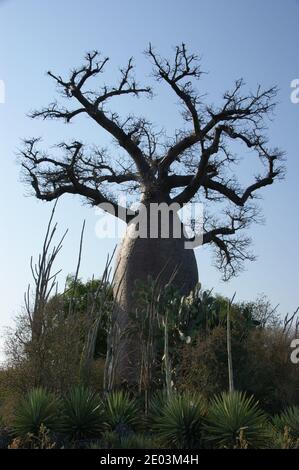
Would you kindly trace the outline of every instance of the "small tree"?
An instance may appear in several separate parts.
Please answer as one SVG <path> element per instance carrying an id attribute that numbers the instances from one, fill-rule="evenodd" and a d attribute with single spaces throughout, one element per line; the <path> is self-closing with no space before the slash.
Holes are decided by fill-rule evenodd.
<path id="1" fill-rule="evenodd" d="M 147 118 L 129 115 L 123 118 L 108 108 L 113 99 L 125 96 L 152 96 L 151 87 L 138 85 L 133 75 L 133 59 L 121 70 L 119 82 L 110 86 L 103 84 L 91 90 L 88 85 L 93 79 L 101 77 L 108 60 L 96 51 L 89 53 L 83 66 L 73 70 L 68 78 L 48 72 L 57 84 L 65 99 L 77 105 L 71 108 L 62 106 L 55 102 L 43 109 L 32 113 L 32 118 L 55 119 L 70 122 L 79 116 L 87 116 L 112 137 L 123 151 L 120 159 L 103 148 L 88 149 L 82 142 L 62 142 L 58 146 L 62 156 L 41 152 L 38 148 L 39 139 L 26 139 L 22 155 L 22 164 L 27 180 L 32 186 L 37 198 L 50 202 L 65 194 L 79 194 L 92 205 L 105 204 L 118 217 L 128 222 L 129 226 L 121 247 L 115 279 L 118 295 L 115 322 L 121 338 L 116 346 L 120 349 L 117 380 L 135 380 L 139 365 L 138 343 L 122 334 L 128 325 L 130 312 L 135 310 L 133 294 L 135 281 L 158 277 L 162 287 L 176 271 L 174 282 L 183 294 L 191 290 L 198 281 L 197 267 L 193 250 L 185 249 L 186 235 L 182 225 L 180 237 L 174 235 L 174 224 L 178 222 L 177 210 L 168 214 L 169 237 L 165 239 L 159 228 L 157 238 L 131 236 L 136 233 L 143 207 L 147 223 L 151 223 L 150 205 L 154 203 L 180 208 L 196 197 L 205 202 L 220 203 L 220 209 L 213 214 L 205 213 L 203 244 L 212 244 L 216 250 L 216 264 L 223 272 L 224 279 L 228 279 L 237 273 L 244 261 L 255 259 L 249 250 L 249 238 L 241 235 L 243 229 L 247 229 L 252 221 L 258 221 L 258 211 L 253 201 L 258 190 L 271 184 L 282 175 L 281 160 L 282 152 L 269 147 L 265 132 L 265 118 L 273 111 L 277 87 L 263 89 L 260 85 L 255 92 L 245 92 L 243 80 L 237 80 L 231 90 L 224 93 L 222 102 L 218 107 L 205 105 L 202 95 L 197 92 L 193 83 L 203 75 L 197 56 L 188 52 L 185 45 L 176 46 L 173 60 L 162 59 L 150 45 L 146 53 L 153 65 L 155 78 L 169 87 L 181 103 L 184 126 L 170 138 L 164 130 L 158 130 Z M 232 149 L 231 142 L 238 142 L 257 156 L 264 166 L 264 172 L 257 175 L 247 187 L 243 187 L 234 174 L 234 167 L 239 161 Z M 118 204 L 115 196 L 117 186 L 139 195 L 139 201 L 144 204 L 136 211 L 127 211 Z"/>

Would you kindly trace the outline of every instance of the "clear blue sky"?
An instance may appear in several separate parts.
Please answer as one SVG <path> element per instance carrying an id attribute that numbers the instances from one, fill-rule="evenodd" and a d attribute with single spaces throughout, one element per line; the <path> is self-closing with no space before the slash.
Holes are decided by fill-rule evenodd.
<path id="1" fill-rule="evenodd" d="M 0 200 L 1 227 L 0 232 L 0 328 L 11 323 L 12 319 L 21 309 L 24 291 L 30 278 L 29 265 L 30 256 L 38 254 L 51 206 L 26 196 L 26 189 L 20 181 L 15 155 L 22 137 L 43 136 L 46 146 L 69 137 L 99 144 L 107 141 L 107 137 L 91 123 L 81 118 L 69 126 L 54 122 L 32 121 L 25 116 L 31 110 L 47 104 L 55 98 L 55 85 L 44 75 L 48 68 L 61 74 L 80 63 L 85 52 L 96 48 L 112 58 L 111 78 L 119 65 L 124 64 L 131 55 L 135 56 L 138 78 L 146 80 L 151 70 L 142 52 L 150 40 L 164 54 L 171 54 L 171 47 L 183 41 L 195 52 L 201 54 L 203 67 L 208 73 L 200 85 L 213 101 L 239 77 L 243 77 L 252 89 L 258 82 L 268 86 L 276 83 L 280 87 L 279 100 L 275 121 L 271 124 L 269 133 L 272 143 L 283 148 L 288 156 L 286 181 L 263 191 L 263 206 L 267 224 L 251 229 L 258 261 L 246 265 L 247 270 L 236 279 L 226 284 L 221 282 L 219 273 L 211 266 L 211 258 L 207 250 L 200 250 L 197 254 L 201 278 L 205 285 L 227 295 L 236 290 L 238 299 L 254 299 L 258 293 L 265 292 L 274 304 L 280 303 L 282 312 L 293 310 L 299 304 L 298 281 L 299 252 L 298 247 L 299 224 L 297 214 L 298 190 L 299 106 L 290 102 L 290 82 L 299 77 L 298 41 L 299 37 L 299 2 L 295 0 L 184 0 L 120 1 L 82 0 L 0 0 L 0 79 L 6 83 L 6 104 L 0 104 L 0 147 L 1 169 Z M 74 271 L 80 229 L 83 219 L 88 221 L 81 274 L 85 278 L 101 273 L 107 253 L 113 249 L 114 240 L 98 240 L 95 234 L 96 215 L 93 210 L 82 205 L 78 198 L 68 197 L 60 200 L 57 216 L 61 232 L 68 226 L 70 231 L 59 261 L 65 274 Z M 162 95 L 153 103 L 144 102 L 153 118 L 166 126 L 168 130 L 179 127 L 180 116 L 175 105 L 176 100 L 162 91 Z M 123 103 L 117 102 L 118 111 L 125 111 Z"/>

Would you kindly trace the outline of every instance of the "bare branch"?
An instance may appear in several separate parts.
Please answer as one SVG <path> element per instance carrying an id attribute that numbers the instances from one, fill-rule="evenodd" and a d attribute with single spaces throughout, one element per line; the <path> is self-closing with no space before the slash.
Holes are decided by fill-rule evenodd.
<path id="1" fill-rule="evenodd" d="M 51 76 L 63 90 L 67 98 L 74 98 L 80 103 L 82 107 L 73 111 L 69 111 L 65 109 L 59 109 L 56 104 L 44 109 L 40 112 L 36 111 L 32 113 L 32 117 L 37 117 L 61 119 L 69 121 L 75 116 L 83 112 L 86 113 L 117 140 L 120 146 L 124 148 L 133 159 L 145 183 L 149 180 L 151 173 L 151 168 L 137 144 L 124 131 L 118 124 L 116 119 L 108 117 L 107 113 L 104 111 L 103 104 L 112 97 L 130 94 L 136 96 L 143 94 L 151 95 L 151 91 L 150 87 L 139 87 L 132 75 L 133 67 L 131 58 L 126 67 L 121 70 L 121 77 L 118 85 L 110 88 L 106 86 L 102 87 L 99 92 L 92 91 L 83 91 L 83 88 L 89 78 L 102 73 L 109 58 L 99 59 L 98 51 L 94 51 L 86 55 L 86 64 L 80 68 L 73 70 L 68 80 L 64 80 L 61 76 L 54 75 L 51 71 L 47 73 Z"/>
<path id="2" fill-rule="evenodd" d="M 115 183 L 137 179 L 136 175 L 132 174 L 117 175 L 109 165 L 101 163 L 100 156 L 97 156 L 97 164 L 91 159 L 85 159 L 83 151 L 83 145 L 79 142 L 74 142 L 70 144 L 63 143 L 58 146 L 65 151 L 65 156 L 63 160 L 58 160 L 41 153 L 36 147 L 38 139 L 25 140 L 25 149 L 21 152 L 22 160 L 22 166 L 25 171 L 25 177 L 33 188 L 38 199 L 49 201 L 55 200 L 64 194 L 78 194 L 88 199 L 92 205 L 107 204 L 114 210 L 113 214 L 128 221 L 130 217 L 133 217 L 134 213 L 118 205 L 116 201 L 107 196 L 99 189 L 99 185 L 104 181 L 109 181 Z M 103 170 L 111 170 L 111 174 L 103 174 Z"/>
<path id="3" fill-rule="evenodd" d="M 55 213 L 57 202 L 57 200 L 52 210 L 50 218 L 48 223 L 41 253 L 39 256 L 37 264 L 33 265 L 33 259 L 31 258 L 30 266 L 33 276 L 35 286 L 33 300 L 33 306 L 31 306 L 31 291 L 30 284 L 24 296 L 25 302 L 25 306 L 31 327 L 32 342 L 40 341 L 43 331 L 45 307 L 50 296 L 56 284 L 57 276 L 60 271 L 53 274 L 52 271 L 54 263 L 58 255 L 62 248 L 63 243 L 68 231 L 66 231 L 60 239 L 57 245 L 51 248 L 58 224 L 53 225 L 53 220 Z"/>
<path id="4" fill-rule="evenodd" d="M 224 280 L 228 280 L 239 272 L 242 268 L 245 260 L 253 261 L 255 258 L 249 250 L 251 242 L 250 238 L 245 236 L 239 235 L 238 232 L 248 228 L 254 222 L 259 222 L 257 207 L 253 206 L 241 208 L 237 211 L 231 212 L 228 209 L 225 213 L 228 220 L 227 225 L 221 224 L 214 218 L 206 214 L 206 220 L 204 226 L 205 232 L 203 236 L 203 244 L 213 244 L 215 249 L 215 266 L 222 271 Z"/>
<path id="5" fill-rule="evenodd" d="M 200 116 L 200 122 L 204 123 L 206 120 L 206 124 L 196 128 L 195 131 L 186 136 L 169 149 L 167 154 L 161 163 L 161 167 L 167 170 L 180 154 L 196 144 L 200 144 L 201 151 L 203 151 L 205 144 L 213 139 L 210 133 L 216 131 L 220 127 L 232 138 L 238 138 L 244 141 L 250 147 L 254 146 L 263 141 L 263 136 L 258 134 L 263 128 L 262 124 L 265 117 L 273 111 L 275 104 L 274 99 L 277 93 L 277 88 L 274 87 L 264 90 L 259 86 L 256 92 L 241 96 L 240 91 L 244 84 L 242 80 L 236 82 L 234 91 L 224 93 L 224 103 L 222 107 L 217 109 L 207 107 L 206 112 L 210 119 L 207 119 L 205 114 Z M 239 131 L 233 127 L 229 127 L 232 123 L 237 126 L 244 125 Z M 255 136 L 254 142 L 250 137 Z"/>
<path id="6" fill-rule="evenodd" d="M 205 177 L 207 170 L 210 156 L 218 152 L 221 135 L 223 131 L 223 125 L 216 128 L 212 143 L 208 148 L 204 150 L 201 156 L 199 164 L 196 172 L 190 183 L 188 185 L 180 194 L 173 199 L 173 201 L 179 204 L 184 204 L 192 199 L 197 192 L 201 186 Z"/>
<path id="7" fill-rule="evenodd" d="M 194 54 L 188 54 L 185 44 L 183 42 L 181 45 L 176 47 L 174 60 L 172 66 L 168 60 L 162 58 L 156 54 L 150 43 L 146 53 L 151 58 L 154 65 L 156 76 L 158 80 L 163 79 L 174 91 L 184 104 L 188 112 L 186 115 L 186 120 L 192 119 L 195 133 L 197 135 L 200 131 L 200 118 L 197 111 L 197 107 L 199 100 L 194 91 L 191 84 L 190 78 L 194 78 L 198 79 L 202 73 L 198 61 L 198 57 Z M 189 80 L 187 82 L 181 83 L 185 79 Z M 164 161 L 162 165 L 166 165 L 166 161 Z"/>
<path id="8" fill-rule="evenodd" d="M 33 111 L 30 115 L 31 118 L 55 119 L 62 119 L 66 121 L 64 122 L 69 122 L 76 116 L 83 113 L 86 113 L 86 109 L 82 107 L 71 111 L 66 108 L 59 108 L 58 104 L 55 102 L 53 103 L 52 103 L 47 107 L 40 110 Z"/>
<path id="9" fill-rule="evenodd" d="M 86 222 L 84 219 L 82 226 L 80 238 L 79 250 L 77 263 L 75 275 L 73 281 L 73 292 L 75 292 L 77 286 L 79 274 L 79 272 L 81 264 L 82 253 L 84 236 Z M 69 306 L 69 315 L 74 314 L 74 305 L 73 307 L 74 302 L 74 298 L 73 295 L 70 299 Z"/>

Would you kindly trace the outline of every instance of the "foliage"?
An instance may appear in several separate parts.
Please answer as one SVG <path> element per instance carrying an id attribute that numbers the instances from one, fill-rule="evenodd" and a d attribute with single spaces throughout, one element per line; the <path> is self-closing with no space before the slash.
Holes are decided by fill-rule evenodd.
<path id="1" fill-rule="evenodd" d="M 229 448 L 244 447 L 245 441 L 248 447 L 257 448 L 265 446 L 267 441 L 268 435 L 266 431 L 266 416 L 252 396 L 250 397 L 241 392 L 234 392 L 232 393 L 224 393 L 214 398 L 210 404 L 205 427 L 205 440 L 212 443 L 220 448 Z"/>
<path id="2" fill-rule="evenodd" d="M 72 445 L 97 448 L 156 448 L 160 446 L 179 448 L 196 448 L 200 446 L 230 447 L 234 448 L 269 447 L 287 449 L 299 447 L 298 368 L 289 360 L 292 329 L 285 331 L 281 325 L 276 311 L 264 297 L 252 302 L 233 304 L 231 312 L 232 346 L 235 387 L 255 396 L 263 408 L 271 414 L 277 413 L 267 425 L 264 414 L 253 399 L 240 392 L 231 395 L 223 394 L 212 401 L 206 422 L 205 400 L 226 390 L 228 385 L 226 327 L 227 299 L 197 288 L 187 296 L 182 296 L 170 285 L 160 292 L 153 281 L 137 286 L 139 319 L 132 334 L 137 334 L 143 347 L 143 372 L 147 367 L 153 367 L 153 373 L 149 373 L 139 387 L 139 396 L 145 397 L 145 413 L 141 412 L 140 400 L 121 390 L 110 392 L 103 400 L 93 391 L 102 389 L 105 364 L 106 335 L 109 327 L 111 306 L 113 302 L 110 283 L 94 280 L 84 282 L 69 276 L 64 294 L 51 297 L 45 306 L 43 335 L 38 343 L 31 341 L 30 319 L 22 314 L 17 321 L 17 328 L 8 335 L 8 362 L 0 371 L 0 413 L 3 417 L 0 432 L 0 445 L 6 447 L 11 440 L 9 435 L 11 426 L 16 437 L 10 444 L 10 448 L 51 448 L 68 446 L 68 439 L 72 438 Z M 96 349 L 90 347 L 88 374 L 82 374 L 82 368 L 86 370 L 86 363 L 82 361 L 90 331 L 95 332 L 92 318 L 98 318 L 99 312 L 102 316 L 97 331 Z M 163 373 L 166 368 L 166 351 L 168 355 L 171 385 L 167 390 L 159 388 L 165 381 Z M 47 390 L 56 390 L 64 399 L 60 400 Z M 165 351 L 165 324 L 166 320 L 168 345 Z M 291 405 L 281 413 L 284 404 Z M 153 350 L 148 355 L 150 342 Z"/>
<path id="3" fill-rule="evenodd" d="M 16 437 L 7 448 L 11 449 L 53 449 L 57 447 L 54 436 L 49 429 L 48 429 L 42 424 L 37 434 L 29 433 L 22 437 Z"/>
<path id="4" fill-rule="evenodd" d="M 23 394 L 35 387 L 43 387 L 63 391 L 79 382 L 80 378 L 80 360 L 82 352 L 84 334 L 87 330 L 89 320 L 84 316 L 76 316 L 76 320 L 64 315 L 62 297 L 57 296 L 49 300 L 45 310 L 45 317 L 43 334 L 37 344 L 31 341 L 30 319 L 25 315 L 20 316 L 16 321 L 16 328 L 8 334 L 6 343 L 7 363 L 7 384 L 10 390 L 16 390 Z"/>
<path id="5" fill-rule="evenodd" d="M 219 353 L 215 359 L 222 367 L 216 366 L 215 370 L 219 370 L 220 381 L 214 377 L 208 385 L 208 389 L 200 388 L 201 393 L 208 395 L 221 392 L 226 386 L 227 380 L 225 376 L 227 368 L 226 337 L 227 299 L 219 295 L 212 295 L 211 291 L 202 290 L 199 284 L 189 295 L 183 296 L 170 284 L 160 291 L 155 281 L 149 278 L 147 283 L 137 282 L 135 292 L 137 307 L 139 313 L 136 317 L 132 334 L 138 335 L 143 352 L 142 361 L 152 368 L 152 373 L 147 381 L 158 386 L 170 378 L 179 387 L 186 381 L 182 377 L 182 371 L 184 376 L 188 375 L 191 368 L 182 363 L 182 350 L 187 353 L 186 361 L 189 362 L 188 352 L 192 353 L 192 348 L 198 344 L 200 348 L 204 348 L 219 338 L 221 344 L 215 348 Z M 232 340 L 238 362 L 241 366 L 245 359 L 246 353 L 244 346 L 249 336 L 269 324 L 274 325 L 277 318 L 275 311 L 265 297 L 260 297 L 254 302 L 234 303 L 231 307 L 231 318 Z M 165 352 L 165 328 L 167 328 L 167 349 Z M 243 387 L 243 377 L 239 374 L 240 387 Z M 205 354 L 201 351 L 199 355 L 201 359 Z M 160 373 L 165 371 L 165 377 Z M 141 383 L 147 383 L 144 379 Z M 166 367 L 168 374 L 166 378 Z"/>
<path id="6" fill-rule="evenodd" d="M 84 316 L 88 314 L 92 315 L 93 311 L 101 314 L 101 324 L 97 335 L 95 357 L 105 356 L 107 345 L 107 325 L 109 320 L 111 304 L 113 300 L 112 287 L 106 279 L 91 279 L 84 283 L 82 280 L 73 278 L 75 277 L 70 275 L 67 278 L 65 292 L 63 296 L 65 315 L 69 313 L 71 303 L 73 311 L 78 315 Z"/>
<path id="7" fill-rule="evenodd" d="M 295 438 L 291 435 L 289 427 L 285 427 L 283 432 L 278 431 L 275 427 L 270 427 L 270 438 L 268 447 L 272 449 L 299 449 L 299 438 Z"/>
<path id="8" fill-rule="evenodd" d="M 63 402 L 63 431 L 72 438 L 76 440 L 84 438 L 97 436 L 103 428 L 103 408 L 101 399 L 92 391 L 82 386 L 77 386 L 70 390 Z"/>
<path id="9" fill-rule="evenodd" d="M 163 416 L 165 406 L 167 405 L 168 399 L 167 393 L 166 389 L 160 389 L 155 392 L 151 398 L 149 404 L 148 415 L 148 419 L 149 423 L 153 423 L 154 422 L 162 416 Z"/>
<path id="10" fill-rule="evenodd" d="M 201 395 L 187 394 L 182 395 L 174 393 L 168 400 L 163 408 L 160 417 L 157 413 L 153 418 L 153 428 L 163 446 L 170 448 L 185 449 L 199 448 L 202 437 L 203 422 L 206 411 L 206 404 Z"/>
<path id="11" fill-rule="evenodd" d="M 260 325 L 258 326 L 233 309 L 231 334 L 233 363 L 235 387 L 239 390 L 243 390 L 255 396 L 259 401 L 264 409 L 271 414 L 277 413 L 287 405 L 299 405 L 298 389 L 299 385 L 298 367 L 290 362 L 290 344 L 293 337 L 291 333 L 287 334 L 278 323 L 277 314 L 270 308 L 259 300 L 252 308 L 253 315 L 252 319 L 259 318 Z M 175 384 L 181 390 L 198 391 L 208 398 L 212 395 L 220 393 L 228 388 L 226 328 L 221 324 L 211 329 L 208 334 L 199 331 L 196 338 L 189 344 L 181 345 L 179 352 L 180 361 L 176 365 Z"/>
<path id="12" fill-rule="evenodd" d="M 291 407 L 269 420 L 254 398 L 241 392 L 223 393 L 214 397 L 209 405 L 201 395 L 188 392 L 180 393 L 174 390 L 169 396 L 164 389 L 158 390 L 150 400 L 147 415 L 142 414 L 137 400 L 126 392 L 120 391 L 111 392 L 103 402 L 95 392 L 82 386 L 72 388 L 62 402 L 48 391 L 41 389 L 33 389 L 19 405 L 15 415 L 13 431 L 16 438 L 12 440 L 9 428 L 1 427 L 0 438 L 2 448 L 12 448 L 51 449 L 55 448 L 78 447 L 100 449 L 137 449 L 166 448 L 189 449 L 211 447 L 237 449 L 260 448 L 299 449 L 298 422 L 298 407 Z"/>
<path id="13" fill-rule="evenodd" d="M 69 277 L 67 283 L 65 293 L 56 295 L 49 299 L 44 312 L 44 322 L 43 333 L 38 343 L 31 342 L 31 330 L 30 319 L 26 313 L 16 318 L 16 327 L 8 332 L 6 338 L 6 354 L 7 358 L 5 376 L 5 381 L 9 390 L 23 394 L 36 386 L 54 389 L 62 392 L 84 380 L 87 385 L 96 380 L 100 387 L 102 387 L 99 377 L 103 377 L 103 372 L 99 373 L 95 380 L 94 368 L 103 366 L 99 364 L 105 361 L 107 330 L 107 324 L 111 299 L 103 300 L 106 294 L 102 290 L 101 281 L 93 279 L 84 283 L 79 280 L 75 284 L 73 278 Z M 94 327 L 94 317 L 99 318 L 99 305 L 101 305 L 103 314 L 98 325 L 94 349 L 91 353 L 91 361 L 87 364 L 83 359 L 86 353 L 90 333 Z M 111 289 L 107 287 L 110 297 Z"/>
<path id="14" fill-rule="evenodd" d="M 94 449 L 113 449 L 117 448 L 120 444 L 120 442 L 119 437 L 117 433 L 113 431 L 106 431 L 102 433 L 101 439 L 90 443 L 87 448 Z"/>
<path id="15" fill-rule="evenodd" d="M 19 403 L 15 413 L 15 417 L 13 425 L 14 431 L 17 436 L 25 436 L 29 434 L 36 436 L 39 432 L 42 426 L 54 431 L 60 428 L 60 416 L 61 404 L 59 399 L 53 393 L 41 388 L 35 388 L 29 392 L 25 398 Z"/>
<path id="16" fill-rule="evenodd" d="M 290 351 L 291 335 L 284 333 L 282 328 L 265 328 L 251 333 L 247 339 L 245 345 L 246 350 L 244 357 L 243 369 L 239 368 L 239 373 L 241 388 L 247 390 L 256 397 L 270 414 L 276 413 L 286 406 L 291 405 L 299 405 L 298 389 L 299 383 L 298 366 L 294 365 L 290 360 Z"/>
<path id="17" fill-rule="evenodd" d="M 226 332 L 225 328 L 220 326 L 214 328 L 209 335 L 199 334 L 193 344 L 189 345 L 185 345 L 180 349 L 181 360 L 177 367 L 176 376 L 176 383 L 180 391 L 198 391 L 207 398 L 214 394 L 219 393 L 227 388 L 228 384 L 227 359 L 226 338 Z M 238 368 L 235 358 L 242 360 L 243 354 L 243 344 L 239 345 L 239 339 L 235 342 L 235 334 L 232 332 L 232 348 L 234 364 L 234 371 L 236 376 Z"/>
<path id="18" fill-rule="evenodd" d="M 105 421 L 109 429 L 114 431 L 118 431 L 121 433 L 125 433 L 133 429 L 137 428 L 140 421 L 140 409 L 137 401 L 135 398 L 131 398 L 127 392 L 121 391 L 114 391 L 108 394 L 104 402 L 105 412 Z"/>
<path id="19" fill-rule="evenodd" d="M 283 434 L 287 428 L 290 437 L 295 439 L 299 439 L 299 407 L 293 406 L 289 406 L 291 407 L 286 408 L 283 412 L 278 415 L 276 415 L 272 418 L 272 422 L 274 429 L 282 434 Z"/>

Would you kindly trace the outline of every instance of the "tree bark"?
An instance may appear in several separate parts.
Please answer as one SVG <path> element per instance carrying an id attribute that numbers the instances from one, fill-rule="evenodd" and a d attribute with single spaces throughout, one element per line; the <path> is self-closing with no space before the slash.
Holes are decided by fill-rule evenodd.
<path id="1" fill-rule="evenodd" d="M 128 227 L 124 238 L 119 248 L 116 264 L 114 292 L 115 296 L 115 307 L 113 315 L 113 327 L 111 336 L 108 342 L 108 362 L 114 357 L 114 375 L 110 387 L 124 384 L 133 385 L 137 383 L 140 371 L 140 356 L 138 336 L 128 334 L 132 316 L 136 310 L 136 300 L 134 296 L 136 281 L 148 282 L 149 277 L 155 281 L 158 279 L 158 288 L 161 289 L 171 281 L 182 295 L 187 294 L 194 288 L 198 281 L 198 271 L 194 251 L 185 247 L 186 238 L 181 222 L 181 236 L 176 239 L 173 227 L 178 221 L 178 215 L 170 213 L 169 220 L 169 238 L 162 238 L 161 223 L 159 223 L 158 238 L 151 238 L 148 230 L 146 238 L 132 237 L 139 222 L 134 220 Z M 143 200 L 148 226 L 153 222 L 152 217 L 149 213 L 149 203 L 157 202 L 157 198 L 148 200 Z"/>

